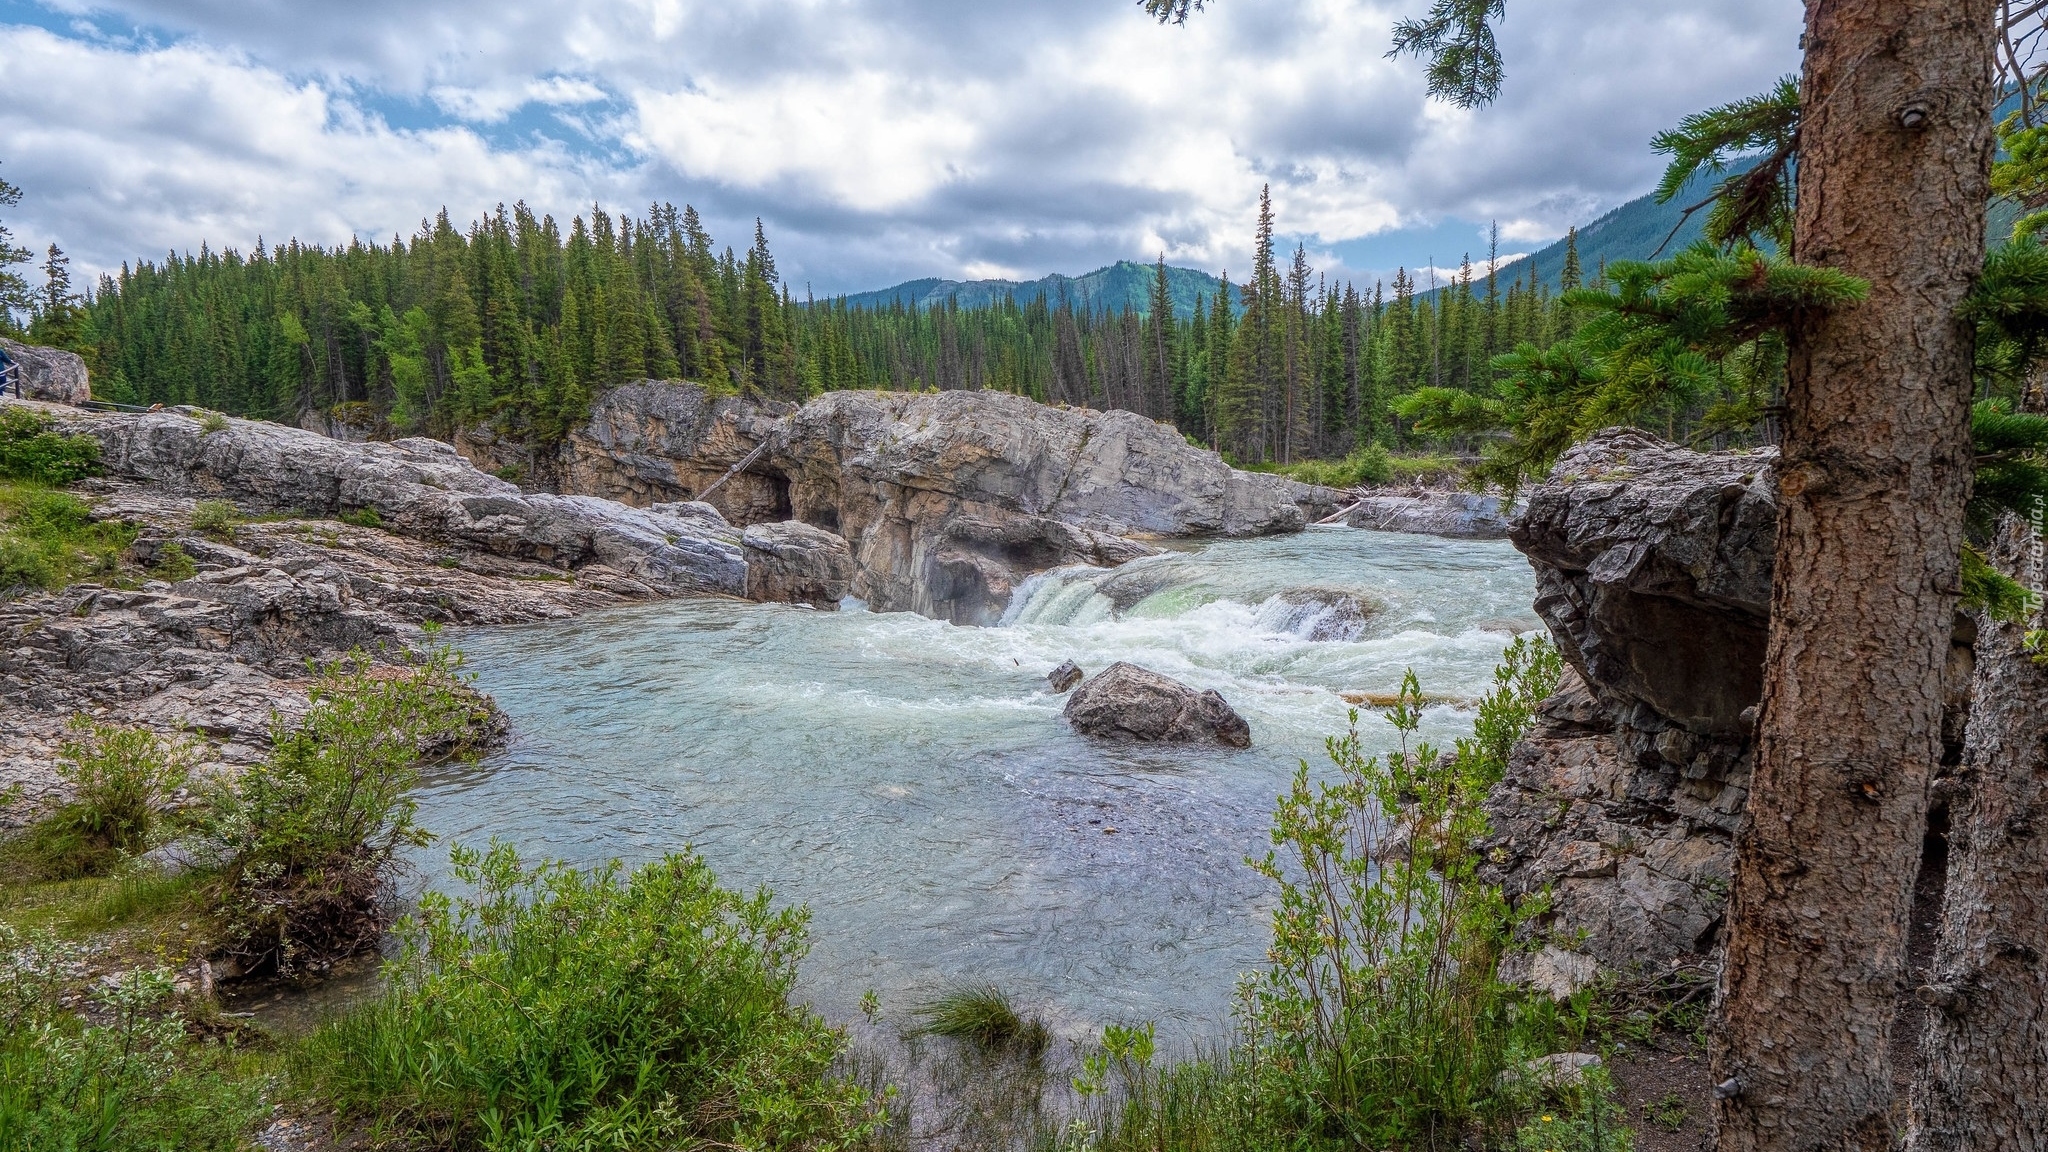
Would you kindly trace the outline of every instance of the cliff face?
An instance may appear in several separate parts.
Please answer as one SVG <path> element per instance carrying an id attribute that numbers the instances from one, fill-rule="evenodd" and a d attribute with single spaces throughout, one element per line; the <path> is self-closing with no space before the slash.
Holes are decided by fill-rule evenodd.
<path id="1" fill-rule="evenodd" d="M 1519 900 L 1549 889 L 1552 907 L 1533 928 L 1548 944 L 1538 955 L 1515 958 L 1516 974 L 1557 989 L 1583 983 L 1597 972 L 1650 973 L 1690 962 L 1713 962 L 1733 871 L 1734 841 L 1745 815 L 1769 613 L 1776 512 L 1775 451 L 1701 455 L 1635 430 L 1613 429 L 1596 435 L 1564 456 L 1512 526 L 1511 538 L 1536 569 L 1536 605 L 1571 668 L 1530 734 L 1512 753 L 1508 773 L 1487 802 L 1494 829 L 1487 875 Z M 1972 631 L 1963 623 L 1954 646 L 1950 733 L 1960 734 L 1967 706 Z"/>
<path id="2" fill-rule="evenodd" d="M 554 451 L 538 456 L 487 428 L 465 432 L 456 445 L 480 466 L 534 486 L 607 497 L 634 504 L 704 498 L 736 525 L 796 520 L 845 538 L 855 564 L 850 592 L 879 610 L 908 610 L 961 623 L 993 623 L 1024 576 L 1068 563 L 1112 565 L 1151 551 L 1132 539 L 1287 532 L 1303 528 L 1310 512 L 1332 508 L 1330 493 L 1281 478 L 1233 470 L 1214 453 L 1188 445 L 1175 430 L 1130 413 L 1053 408 L 1001 392 L 831 393 L 798 408 L 711 397 L 694 384 L 646 382 L 609 390 L 593 403 L 591 418 Z"/>

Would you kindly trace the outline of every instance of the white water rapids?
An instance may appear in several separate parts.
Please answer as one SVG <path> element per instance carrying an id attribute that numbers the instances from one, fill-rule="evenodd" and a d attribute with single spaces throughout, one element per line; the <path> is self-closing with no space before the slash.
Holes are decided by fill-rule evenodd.
<path id="1" fill-rule="evenodd" d="M 420 820 L 444 840 L 420 858 L 434 882 L 445 882 L 446 843 L 507 837 L 526 855 L 590 865 L 615 856 L 635 863 L 692 844 L 732 887 L 766 886 L 815 912 L 803 988 L 829 1018 L 850 1019 L 865 988 L 897 1016 L 950 985 L 994 983 L 1071 1033 L 1146 1018 L 1182 1038 L 1218 1034 L 1227 1021 L 1235 976 L 1260 964 L 1267 935 L 1267 888 L 1242 862 L 1265 847 L 1270 806 L 1299 760 L 1321 761 L 1323 740 L 1346 725 L 1344 691 L 1393 692 L 1410 666 L 1431 694 L 1478 696 L 1513 629 L 1534 627 L 1530 569 L 1509 545 L 1329 528 L 1287 537 L 1210 543 L 1109 571 L 1067 570 L 1031 580 L 1000 627 L 967 629 L 907 614 L 833 613 L 705 598 L 631 607 L 560 623 L 468 631 L 455 640 L 516 726 L 513 747 L 477 766 L 439 772 L 421 791 Z M 1043 676 L 1069 658 L 1091 673 L 1124 659 L 1223 694 L 1252 724 L 1251 750 L 1107 745 L 1072 734 Z M 1471 713 L 1445 705 L 1428 710 L 1424 735 L 1443 741 L 1470 731 Z M 1386 747 L 1392 729 L 1366 709 L 1359 723 L 1370 745 Z"/>

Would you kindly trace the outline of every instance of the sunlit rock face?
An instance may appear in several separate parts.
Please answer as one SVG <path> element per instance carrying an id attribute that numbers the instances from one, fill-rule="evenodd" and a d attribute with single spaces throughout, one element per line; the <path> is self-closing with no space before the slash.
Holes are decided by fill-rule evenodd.
<path id="1" fill-rule="evenodd" d="M 77 404 L 90 399 L 89 373 L 84 360 L 77 354 L 59 349 L 23 344 L 0 337 L 0 348 L 14 364 L 22 398 L 68 404 Z M 9 378 L 5 394 L 14 396 L 16 380 Z"/>

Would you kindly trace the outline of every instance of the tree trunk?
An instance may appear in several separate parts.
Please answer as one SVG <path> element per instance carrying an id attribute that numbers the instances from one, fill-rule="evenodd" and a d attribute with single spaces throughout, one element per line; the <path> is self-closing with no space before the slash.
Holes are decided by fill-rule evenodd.
<path id="1" fill-rule="evenodd" d="M 1950 801 L 1951 828 L 1944 916 L 1928 986 L 1918 990 L 1929 1011 L 1915 1083 L 1909 1146 L 1914 1152 L 2048 1152 L 2048 928 L 2048 718 L 2048 669 L 2036 663 L 2025 642 L 2027 624 L 1980 621 L 1972 707 L 1963 760 Z M 2042 510 L 2033 521 L 2007 516 L 1991 559 L 2000 570 L 2036 590 L 2048 577 L 2039 548 Z M 2022 409 L 2048 411 L 2035 390 Z"/>
<path id="2" fill-rule="evenodd" d="M 1955 311 L 1981 270 L 1991 152 L 1993 0 L 1809 0 L 1794 256 L 1869 280 L 1868 301 L 1805 319 L 1793 331 L 1780 485 L 1772 618 L 1748 825 L 1739 843 L 1714 1056 L 1717 1136 L 1722 1152 L 1768 1149 L 1889 1149 L 1895 1127 L 1888 1048 L 1932 767 L 1938 762 L 1943 685 L 1972 457 L 1968 431 L 1972 336 Z"/>

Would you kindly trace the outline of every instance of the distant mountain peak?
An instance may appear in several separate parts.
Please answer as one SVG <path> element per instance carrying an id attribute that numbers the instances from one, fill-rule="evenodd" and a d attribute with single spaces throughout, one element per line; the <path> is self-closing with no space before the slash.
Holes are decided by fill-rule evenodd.
<path id="1" fill-rule="evenodd" d="M 962 309 L 985 308 L 1011 296 L 1021 306 L 1040 299 L 1055 307 L 1064 300 L 1078 309 L 1119 312 L 1127 307 L 1141 314 L 1148 312 L 1156 266 L 1129 260 L 1122 260 L 1077 277 L 1056 273 L 1034 280 L 989 279 L 966 281 L 932 278 L 915 279 L 888 288 L 833 298 L 855 307 L 886 308 L 898 303 L 907 308 L 945 307 L 950 301 Z M 1220 278 L 1200 270 L 1167 266 L 1169 293 L 1178 317 L 1191 317 L 1197 301 L 1213 300 L 1221 285 Z"/>

